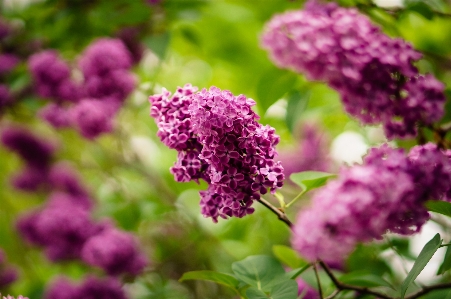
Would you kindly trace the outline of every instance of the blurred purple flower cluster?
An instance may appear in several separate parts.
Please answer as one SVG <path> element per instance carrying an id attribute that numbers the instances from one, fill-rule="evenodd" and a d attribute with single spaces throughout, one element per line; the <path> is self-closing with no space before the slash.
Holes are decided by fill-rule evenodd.
<path id="1" fill-rule="evenodd" d="M 122 289 L 120 283 L 114 278 L 101 279 L 93 277 L 87 277 L 80 285 L 75 285 L 64 278 L 59 278 L 50 286 L 45 295 L 45 299 L 77 299 L 82 298 L 91 299 L 126 299 L 126 295 Z"/>
<path id="2" fill-rule="evenodd" d="M 17 280 L 18 276 L 18 274 L 16 270 L 9 265 L 8 265 L 4 251 L 0 248 L 0 289 L 4 289 L 5 288 L 12 283 Z"/>
<path id="3" fill-rule="evenodd" d="M 9 296 L 4 297 L 6 296 L 3 296 L 3 299 L 29 299 L 28 297 L 24 297 L 21 295 L 20 295 L 16 298 L 12 296 L 8 295 Z M 0 295 L 1 297 L 1 293 Z"/>
<path id="4" fill-rule="evenodd" d="M 363 164 L 348 168 L 343 168 L 338 179 L 330 182 L 314 196 L 312 206 L 300 212 L 293 231 L 292 242 L 293 247 L 309 260 L 323 259 L 327 262 L 339 262 L 354 249 L 357 243 L 370 241 L 374 238 L 379 240 L 385 232 L 392 232 L 406 235 L 418 232 L 423 224 L 430 218 L 424 203 L 428 200 L 449 200 L 451 189 L 451 164 L 449 151 L 439 150 L 436 145 L 430 143 L 425 145 L 413 147 L 407 156 L 401 149 L 394 149 L 386 145 L 371 149 L 365 158 Z"/>
<path id="5" fill-rule="evenodd" d="M 80 259 L 89 265 L 103 269 L 108 275 L 115 276 L 125 274 L 136 275 L 140 273 L 148 263 L 146 257 L 139 250 L 137 241 L 131 234 L 121 231 L 108 221 L 98 222 L 92 219 L 93 201 L 83 185 L 76 171 L 63 162 L 54 163 L 54 147 L 24 129 L 11 127 L 3 130 L 1 136 L 2 143 L 9 149 L 17 153 L 28 165 L 19 177 L 22 183 L 18 185 L 17 178 L 13 181 L 16 188 L 27 191 L 35 191 L 40 187 L 49 194 L 47 202 L 42 206 L 19 219 L 17 225 L 19 232 L 29 243 L 43 247 L 48 258 L 54 262 L 71 259 Z M 95 278 L 87 284 L 95 285 Z M 96 289 L 87 286 L 87 290 Z M 36 175 L 29 175 L 35 170 Z M 24 177 L 28 180 L 24 183 Z"/>
<path id="6" fill-rule="evenodd" d="M 152 105 L 151 110 L 151 116 L 155 119 L 159 129 L 157 134 L 165 145 L 179 151 L 178 160 L 171 169 L 176 181 L 183 182 L 203 178 L 209 185 L 208 189 L 200 192 L 201 198 L 201 212 L 206 217 L 210 217 L 216 222 L 219 217 L 242 217 L 253 212 L 252 203 L 266 193 L 268 188 L 273 192 L 283 185 L 283 168 L 279 162 L 273 161 L 277 153 L 274 147 L 279 143 L 279 138 L 272 127 L 260 125 L 257 121 L 259 117 L 250 109 L 256 103 L 243 95 L 235 96 L 229 91 L 222 91 L 216 87 L 199 91 L 187 83 L 184 88 L 179 88 L 173 96 L 165 89 L 162 94 L 154 95 L 149 98 Z"/>
<path id="7" fill-rule="evenodd" d="M 322 5 L 310 0 L 304 10 L 294 11 L 275 16 L 266 26 L 262 39 L 262 46 L 268 50 L 273 61 L 280 67 L 289 68 L 301 73 L 305 73 L 309 79 L 325 81 L 340 93 L 347 112 L 358 119 L 364 124 L 375 124 L 382 123 L 387 137 L 390 138 L 412 136 L 416 134 L 416 124 L 430 124 L 440 119 L 443 114 L 445 98 L 444 93 L 444 85 L 431 75 L 421 76 L 412 63 L 421 58 L 421 54 L 413 49 L 410 44 L 401 39 L 394 39 L 387 36 L 365 16 L 360 14 L 356 9 L 341 8 L 334 4 Z"/>
<path id="8" fill-rule="evenodd" d="M 29 60 L 29 68 L 33 76 L 36 91 L 42 97 L 51 99 L 54 101 L 41 109 L 40 116 L 56 128 L 75 126 L 85 138 L 92 139 L 103 133 L 111 132 L 113 119 L 127 97 L 135 87 L 135 78 L 129 69 L 132 65 L 132 55 L 120 39 L 103 38 L 95 41 L 85 49 L 78 62 L 78 67 L 83 75 L 83 81 L 77 82 L 72 78 L 71 69 L 67 63 L 61 59 L 56 51 L 49 50 L 32 55 Z"/>

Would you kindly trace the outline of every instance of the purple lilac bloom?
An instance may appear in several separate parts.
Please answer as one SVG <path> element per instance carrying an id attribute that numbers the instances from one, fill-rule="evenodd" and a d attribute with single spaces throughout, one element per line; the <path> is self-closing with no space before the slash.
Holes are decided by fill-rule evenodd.
<path id="1" fill-rule="evenodd" d="M 5 84 L 0 84 L 0 111 L 1 111 L 3 107 L 7 106 L 11 101 L 12 100 L 10 92 L 8 86 L 4 85 Z"/>
<path id="2" fill-rule="evenodd" d="M 200 192 L 201 198 L 201 212 L 206 217 L 210 217 L 217 223 L 218 216 L 224 218 L 235 216 L 240 217 L 253 213 L 252 203 L 269 189 L 273 192 L 283 185 L 283 168 L 279 162 L 273 161 L 276 154 L 275 145 L 279 142 L 279 138 L 272 127 L 260 125 L 257 121 L 259 117 L 250 109 L 256 103 L 243 95 L 235 96 L 230 91 L 222 91 L 214 86 L 196 93 L 197 89 L 188 84 L 184 88 L 179 88 L 173 96 L 165 89 L 162 94 L 150 96 L 151 108 L 151 116 L 155 118 L 159 129 L 157 134 L 165 145 L 179 151 L 178 160 L 171 170 L 177 181 L 184 181 L 203 179 L 209 184 L 209 189 Z"/>
<path id="3" fill-rule="evenodd" d="M 66 101 L 77 102 L 80 96 L 79 90 L 75 84 L 71 81 L 70 76 L 71 74 L 70 69 L 66 62 L 61 59 L 56 51 L 48 50 L 43 52 L 32 55 L 29 60 L 28 64 L 34 80 L 37 93 L 42 97 L 51 98 L 60 101 Z"/>
<path id="4" fill-rule="evenodd" d="M 290 12 L 275 16 L 266 26 L 262 39 L 262 46 L 269 51 L 272 60 L 280 67 L 293 69 L 298 72 L 306 74 L 309 79 L 325 81 L 341 94 L 346 111 L 358 119 L 364 124 L 375 124 L 382 123 L 388 138 L 411 136 L 416 134 L 416 123 L 429 124 L 440 119 L 443 114 L 443 106 L 445 101 L 443 84 L 430 75 L 420 76 L 411 62 L 421 59 L 421 54 L 413 49 L 410 44 L 400 39 L 390 38 L 355 9 L 341 8 L 334 4 L 321 5 L 310 1 L 305 10 Z"/>
<path id="5" fill-rule="evenodd" d="M 38 212 L 34 212 L 18 221 L 18 229 L 25 239 L 33 244 L 43 246 L 49 259 L 54 261 L 77 258 L 80 257 L 82 248 L 87 239 L 97 232 L 98 228 L 91 220 L 89 213 L 83 205 L 78 203 L 78 199 L 63 193 L 55 193 L 50 198 L 48 203 L 44 209 Z"/>
<path id="6" fill-rule="evenodd" d="M 89 239 L 85 244 L 82 250 L 82 260 L 93 266 L 97 266 L 105 270 L 110 275 L 118 275 L 124 273 L 128 273 L 134 275 L 139 275 L 147 264 L 145 256 L 139 252 L 137 243 L 132 235 L 112 228 L 103 231 Z"/>
<path id="7" fill-rule="evenodd" d="M 107 73 L 103 75 L 99 75 L 87 77 L 84 84 L 84 88 L 86 97 L 91 98 L 95 98 L 100 100 L 104 98 L 110 99 L 113 98 L 120 102 L 123 102 L 135 87 L 135 78 L 129 71 L 125 70 L 114 70 L 114 71 Z"/>
<path id="8" fill-rule="evenodd" d="M 10 150 L 17 153 L 20 157 L 26 161 L 27 165 L 40 169 L 45 169 L 50 165 L 54 149 L 52 145 L 36 136 L 23 128 L 17 127 L 8 127 L 3 130 L 1 134 L 1 142 Z"/>
<path id="9" fill-rule="evenodd" d="M 64 107 L 60 105 L 53 103 L 51 103 L 47 105 L 40 109 L 38 113 L 40 117 L 46 121 L 54 127 L 57 128 L 69 127 L 71 123 L 70 122 L 68 110 Z"/>
<path id="10" fill-rule="evenodd" d="M 138 63 L 142 59 L 145 47 L 140 42 L 139 34 L 140 35 L 140 27 L 127 27 L 121 29 L 117 35 L 117 36 L 124 44 L 127 48 L 130 53 L 134 64 Z"/>
<path id="11" fill-rule="evenodd" d="M 74 285 L 64 278 L 60 278 L 53 283 L 46 292 L 45 299 L 81 299 L 79 298 L 88 299 L 125 299 L 127 298 L 118 280 L 113 278 L 101 279 L 93 277 L 88 277 L 81 285 Z"/>
<path id="12" fill-rule="evenodd" d="M 4 54 L 0 54 L 0 75 L 3 74 L 10 72 L 10 71 L 16 67 L 16 66 L 20 61 L 20 60 L 17 56 L 13 54 L 3 53 Z"/>
<path id="13" fill-rule="evenodd" d="M 12 184 L 17 190 L 21 190 L 27 192 L 34 192 L 36 191 L 47 182 L 48 169 L 42 168 L 27 166 L 29 167 L 24 168 L 21 172 L 15 175 L 12 179 Z"/>
<path id="14" fill-rule="evenodd" d="M 438 149 L 436 145 L 430 143 L 412 148 L 407 156 L 402 149 L 394 149 L 386 145 L 371 149 L 364 159 L 363 165 L 342 169 L 338 179 L 330 182 L 314 196 L 312 207 L 301 212 L 298 216 L 293 232 L 292 241 L 293 247 L 309 260 L 322 259 L 329 262 L 341 261 L 345 256 L 351 252 L 357 243 L 370 241 L 379 238 L 388 231 L 406 235 L 418 232 L 423 224 L 430 218 L 424 203 L 428 200 L 448 200 L 451 187 L 451 162 L 446 152 Z"/>
<path id="15" fill-rule="evenodd" d="M 70 110 L 71 120 L 76 127 L 83 136 L 88 139 L 93 139 L 97 137 L 103 133 L 107 133 L 112 131 L 112 113 L 111 109 L 115 107 L 108 102 L 100 101 L 93 99 L 84 99 Z"/>
<path id="16" fill-rule="evenodd" d="M 93 76 L 102 76 L 110 72 L 117 70 L 125 70 L 130 68 L 132 64 L 132 57 L 122 41 L 118 39 L 102 38 L 91 43 L 81 56 L 79 63 L 80 68 L 84 74 L 85 78 L 89 78 Z"/>

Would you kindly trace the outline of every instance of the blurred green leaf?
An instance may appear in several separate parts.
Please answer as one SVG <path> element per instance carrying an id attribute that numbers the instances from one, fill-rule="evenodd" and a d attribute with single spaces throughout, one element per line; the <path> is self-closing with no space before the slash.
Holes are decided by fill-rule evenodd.
<path id="1" fill-rule="evenodd" d="M 294 173 L 289 176 L 291 180 L 303 189 L 303 193 L 322 186 L 325 185 L 328 179 L 337 175 L 329 173 L 324 172 L 312 171 L 304 171 L 306 172 Z"/>
<path id="2" fill-rule="evenodd" d="M 366 272 L 360 271 L 355 271 L 357 272 L 353 272 L 345 274 L 339 277 L 340 281 L 347 284 L 365 287 L 373 287 L 384 286 L 392 288 L 392 286 L 385 280 L 379 276 Z"/>
<path id="3" fill-rule="evenodd" d="M 293 280 L 290 279 L 279 283 L 274 285 L 270 293 L 270 298 L 277 299 L 296 299 L 297 297 L 298 291 L 298 287 L 297 283 Z"/>
<path id="4" fill-rule="evenodd" d="M 299 91 L 295 90 L 289 92 L 285 97 L 287 101 L 287 105 L 285 121 L 287 126 L 292 134 L 297 122 L 299 120 L 302 113 L 306 109 L 310 96 L 310 92 L 306 91 Z"/>
<path id="5" fill-rule="evenodd" d="M 206 270 L 200 271 L 193 271 L 184 273 L 182 277 L 179 280 L 180 282 L 188 280 L 202 280 L 211 281 L 228 287 L 233 289 L 238 292 L 238 288 L 239 282 L 235 277 L 229 274 Z"/>
<path id="6" fill-rule="evenodd" d="M 290 279 L 294 279 L 296 278 L 309 268 L 311 265 L 312 264 L 307 264 L 302 267 L 298 268 L 286 273 L 286 277 L 289 277 Z"/>
<path id="7" fill-rule="evenodd" d="M 269 256 L 261 255 L 256 256 L 250 256 L 243 260 L 232 264 L 232 270 L 237 278 L 242 281 L 260 290 L 266 291 L 270 291 L 271 288 L 275 280 L 277 280 L 280 276 L 284 276 L 285 271 L 279 262 L 275 259 Z"/>
<path id="8" fill-rule="evenodd" d="M 285 94 L 290 90 L 292 90 L 297 78 L 297 75 L 289 71 L 272 68 L 262 75 L 259 80 L 256 87 L 257 101 L 258 105 L 262 110 L 264 112 L 273 104 L 278 100 Z"/>
<path id="9" fill-rule="evenodd" d="M 450 269 L 451 269 L 451 246 L 447 246 L 447 249 L 444 258 L 443 262 L 439 268 L 437 274 L 438 275 L 442 274 Z"/>
<path id="10" fill-rule="evenodd" d="M 251 287 L 246 290 L 246 295 L 248 298 L 249 299 L 268 299 L 268 296 L 262 291 L 258 289 Z"/>
<path id="11" fill-rule="evenodd" d="M 302 267 L 308 264 L 306 261 L 302 259 L 296 251 L 289 247 L 284 245 L 274 245 L 272 249 L 274 254 L 279 261 L 283 263 L 289 267 L 293 269 Z"/>
<path id="12" fill-rule="evenodd" d="M 162 60 L 164 59 L 170 42 L 171 36 L 169 32 L 165 32 L 165 33 L 157 35 L 153 35 L 148 37 L 143 40 L 144 44 L 151 50 Z"/>
<path id="13" fill-rule="evenodd" d="M 431 201 L 427 201 L 425 205 L 429 211 L 438 213 L 446 216 L 451 217 L 451 203 L 443 201 L 433 200 L 429 200 Z"/>
<path id="14" fill-rule="evenodd" d="M 432 9 L 425 1 L 417 0 L 405 0 L 404 2 L 405 6 L 405 9 L 409 11 L 414 11 L 418 13 L 427 19 L 430 20 L 434 17 L 434 13 Z"/>
<path id="15" fill-rule="evenodd" d="M 401 286 L 400 295 L 401 293 L 401 299 L 403 299 L 407 290 L 409 286 L 416 278 L 421 272 L 428 263 L 437 250 L 440 246 L 442 241 L 439 234 L 437 233 L 423 248 L 413 266 Z"/>

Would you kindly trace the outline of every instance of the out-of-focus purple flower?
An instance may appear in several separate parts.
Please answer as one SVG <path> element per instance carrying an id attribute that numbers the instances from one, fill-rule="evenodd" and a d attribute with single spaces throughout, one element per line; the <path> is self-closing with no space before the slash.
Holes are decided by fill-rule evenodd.
<path id="1" fill-rule="evenodd" d="M 82 259 L 88 264 L 102 268 L 110 275 L 118 275 L 124 273 L 135 275 L 139 274 L 147 264 L 145 256 L 139 252 L 137 243 L 133 236 L 125 232 L 112 228 L 113 229 L 107 229 L 92 237 L 85 243 L 82 252 Z"/>
<path id="2" fill-rule="evenodd" d="M 122 41 L 129 51 L 131 55 L 132 59 L 132 62 L 135 64 L 139 62 L 143 56 L 144 48 L 143 44 L 140 43 L 140 39 L 139 37 L 140 33 L 140 29 L 136 27 L 128 27 L 121 29 L 117 35 L 118 38 Z"/>
<path id="3" fill-rule="evenodd" d="M 391 39 L 355 9 L 341 8 L 334 4 L 321 5 L 311 1 L 305 10 L 295 11 L 275 16 L 266 26 L 262 39 L 263 47 L 269 51 L 272 59 L 278 66 L 293 69 L 298 72 L 305 73 L 311 80 L 324 80 L 341 94 L 346 111 L 358 119 L 364 124 L 375 124 L 382 123 L 388 138 L 412 136 L 417 133 L 415 127 L 418 122 L 429 124 L 440 119 L 443 114 L 444 96 L 444 85 L 430 75 L 420 77 L 412 62 L 421 59 L 421 54 L 413 49 L 411 45 L 400 39 Z"/>
<path id="4" fill-rule="evenodd" d="M 6 297 L 4 296 L 3 295 L 3 299 L 14 299 L 16 298 L 15 297 L 9 295 L 7 296 Z M 25 297 L 21 295 L 20 295 L 15 299 L 29 299 L 28 297 Z"/>
<path id="5" fill-rule="evenodd" d="M 29 167 L 24 168 L 21 172 L 15 175 L 12 179 L 12 184 L 16 189 L 21 190 L 27 192 L 34 192 L 38 190 L 41 186 L 47 183 L 47 169 L 43 168 L 32 167 L 28 166 Z"/>
<path id="6" fill-rule="evenodd" d="M 305 299 L 319 299 L 320 297 L 318 291 L 317 291 L 312 287 L 306 283 L 303 279 L 299 278 L 297 278 L 296 281 L 298 285 L 298 295 L 304 295 L 300 298 Z"/>
<path id="7" fill-rule="evenodd" d="M 327 142 L 325 137 L 320 132 L 317 127 L 311 124 L 305 124 L 301 130 L 301 139 L 296 149 L 290 149 L 281 152 L 279 158 L 284 166 L 284 173 L 286 177 L 293 173 L 312 170 L 317 171 L 329 171 L 331 162 L 328 157 Z"/>
<path id="8" fill-rule="evenodd" d="M 4 54 L 0 54 L 0 74 L 4 74 L 7 73 L 16 67 L 20 60 L 17 56 L 13 54 L 3 53 Z"/>
<path id="9" fill-rule="evenodd" d="M 0 251 L 0 289 L 4 288 L 12 283 L 17 280 L 18 276 L 18 274 L 16 270 L 11 267 L 7 264 L 6 257 L 4 252 L 1 248 Z"/>
<path id="10" fill-rule="evenodd" d="M 242 217 L 253 212 L 252 204 L 254 199 L 259 199 L 261 194 L 265 194 L 268 188 L 273 192 L 282 186 L 284 177 L 283 168 L 279 162 L 274 161 L 276 154 L 275 145 L 279 142 L 279 138 L 272 127 L 260 125 L 257 121 L 259 117 L 250 108 L 256 103 L 243 95 L 235 96 L 230 91 L 222 91 L 218 88 L 214 87 L 197 92 L 197 88 L 187 84 L 183 88 L 179 87 L 173 96 L 166 90 L 161 94 L 151 96 L 148 100 L 152 103 L 151 114 L 157 123 L 159 129 L 157 134 L 165 145 L 179 151 L 178 160 L 171 169 L 177 181 L 183 182 L 202 178 L 210 184 L 208 190 L 201 192 L 201 212 L 206 217 L 211 217 L 216 223 L 218 216 L 225 218 L 233 216 Z"/>
<path id="11" fill-rule="evenodd" d="M 15 127 L 8 127 L 3 130 L 1 134 L 1 141 L 8 149 L 15 152 L 31 166 L 42 169 L 43 168 L 47 168 L 50 164 L 54 150 L 53 146 L 23 128 Z"/>
<path id="12" fill-rule="evenodd" d="M 56 51 L 48 50 L 32 55 L 29 60 L 28 65 L 34 79 L 37 92 L 40 96 L 54 99 L 60 101 L 66 101 L 77 102 L 80 96 L 81 96 L 79 88 L 70 80 L 70 69 L 66 62 L 61 59 Z"/>
<path id="13" fill-rule="evenodd" d="M 90 44 L 81 57 L 79 63 L 80 68 L 86 78 L 94 76 L 102 76 L 110 72 L 117 70 L 125 70 L 130 68 L 132 63 L 131 55 L 121 40 L 108 38 L 101 38 Z"/>
<path id="14" fill-rule="evenodd" d="M 86 79 L 84 84 L 85 92 L 86 96 L 90 98 L 102 99 L 105 98 L 109 99 L 113 98 L 122 103 L 133 90 L 135 86 L 136 81 L 134 76 L 128 71 L 119 69 L 120 70 L 115 70 L 102 75 L 91 76 Z"/>
<path id="15" fill-rule="evenodd" d="M 52 125 L 53 127 L 58 128 L 69 127 L 70 125 L 70 120 L 68 110 L 60 105 L 52 103 L 51 103 L 40 109 L 38 113 L 40 117 Z"/>
<path id="16" fill-rule="evenodd" d="M 113 278 L 101 279 L 93 277 L 88 277 L 81 285 L 75 286 L 63 278 L 60 278 L 52 284 L 46 292 L 45 299 L 81 299 L 79 298 L 88 299 L 126 299 L 125 294 L 121 287 L 119 281 Z"/>
<path id="17" fill-rule="evenodd" d="M 294 248 L 300 252 L 303 256 L 312 261 L 319 259 L 332 262 L 340 261 L 351 252 L 357 243 L 379 238 L 388 231 L 406 235 L 418 232 L 423 224 L 430 218 L 424 203 L 428 200 L 449 200 L 448 194 L 451 187 L 451 162 L 445 151 L 439 150 L 435 144 L 429 144 L 413 147 L 408 156 L 400 149 L 394 149 L 386 145 L 371 149 L 364 159 L 364 165 L 341 169 L 339 180 L 330 182 L 314 196 L 312 207 L 300 212 L 293 230 L 292 243 Z"/>
<path id="18" fill-rule="evenodd" d="M 1 111 L 3 107 L 7 106 L 12 100 L 11 95 L 9 89 L 6 85 L 2 84 L 0 84 L 0 111 Z"/>
<path id="19" fill-rule="evenodd" d="M 98 101 L 94 99 L 84 99 L 70 110 L 71 118 L 72 122 L 83 136 L 88 139 L 93 139 L 99 136 L 100 134 L 110 132 L 112 131 L 112 109 L 116 110 L 114 102 L 110 102 Z"/>
<path id="20" fill-rule="evenodd" d="M 79 204 L 78 199 L 69 195 L 61 193 L 57 193 L 50 197 L 48 204 L 43 210 L 33 213 L 26 217 L 19 220 L 18 227 L 22 235 L 30 242 L 44 247 L 47 255 L 50 259 L 54 261 L 77 258 L 80 257 L 82 247 L 88 238 L 97 232 L 98 227 L 91 221 L 89 213 L 83 203 Z"/>

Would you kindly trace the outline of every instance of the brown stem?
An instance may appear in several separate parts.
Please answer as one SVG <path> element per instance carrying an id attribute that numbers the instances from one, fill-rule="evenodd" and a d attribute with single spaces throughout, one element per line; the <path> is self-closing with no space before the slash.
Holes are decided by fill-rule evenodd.
<path id="1" fill-rule="evenodd" d="M 353 290 L 362 293 L 373 295 L 379 298 L 386 299 L 392 299 L 392 297 L 390 297 L 384 294 L 379 292 L 373 291 L 365 287 L 361 287 L 345 284 L 339 281 L 332 272 L 330 268 L 323 261 L 319 261 L 319 262 L 321 266 L 332 281 L 337 289 L 340 290 Z M 411 299 L 413 298 L 408 298 Z"/>
<path id="2" fill-rule="evenodd" d="M 324 299 L 321 285 L 320 279 L 318 274 L 317 263 L 316 261 L 313 265 L 313 267 L 315 275 L 317 281 L 318 289 L 319 294 L 321 299 Z"/>
<path id="3" fill-rule="evenodd" d="M 430 292 L 435 290 L 451 288 L 451 283 L 440 283 L 442 284 L 438 284 L 430 286 L 424 286 L 421 290 L 406 297 L 404 298 L 407 299 L 414 299 L 424 295 Z"/>
<path id="4" fill-rule="evenodd" d="M 278 216 L 278 218 L 286 224 L 288 225 L 288 227 L 292 228 L 293 224 L 292 223 L 288 218 L 285 213 L 280 210 L 264 199 L 262 198 L 261 198 L 257 200 L 259 202 L 269 209 Z"/>
<path id="5" fill-rule="evenodd" d="M 336 297 L 341 291 L 340 289 L 335 289 L 334 292 L 324 299 L 332 299 Z"/>

